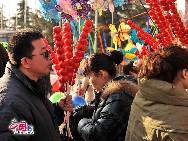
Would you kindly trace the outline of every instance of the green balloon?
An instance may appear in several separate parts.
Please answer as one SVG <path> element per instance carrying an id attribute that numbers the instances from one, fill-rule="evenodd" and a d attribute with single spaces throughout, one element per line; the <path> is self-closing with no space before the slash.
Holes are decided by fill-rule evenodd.
<path id="1" fill-rule="evenodd" d="M 57 92 L 53 94 L 49 99 L 52 103 L 58 103 L 60 100 L 65 98 L 65 97 L 64 93 L 60 92 Z"/>

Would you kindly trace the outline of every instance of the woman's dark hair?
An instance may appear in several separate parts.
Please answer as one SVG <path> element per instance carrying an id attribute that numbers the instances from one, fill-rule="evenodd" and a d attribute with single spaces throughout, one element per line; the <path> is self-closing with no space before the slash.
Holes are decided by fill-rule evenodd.
<path id="1" fill-rule="evenodd" d="M 139 76 L 141 78 L 145 77 L 147 79 L 156 79 L 169 82 L 169 83 L 173 83 L 173 82 L 177 75 L 179 71 L 183 70 L 184 69 L 188 69 L 188 50 L 187 48 L 183 48 L 180 46 L 176 45 L 172 45 L 166 48 L 162 49 L 159 50 L 159 51 L 152 53 L 144 60 L 143 60 Z"/>
<path id="2" fill-rule="evenodd" d="M 86 76 L 90 74 L 92 72 L 97 73 L 101 70 L 104 70 L 108 72 L 108 73 L 111 77 L 115 77 L 116 73 L 116 65 L 119 65 L 123 60 L 123 54 L 121 52 L 117 51 L 113 51 L 109 54 L 102 53 L 98 53 L 91 55 L 91 56 L 88 60 L 86 64 L 84 69 L 84 73 Z"/>
<path id="3" fill-rule="evenodd" d="M 36 31 L 32 29 L 24 29 L 17 32 L 17 33 L 12 36 L 9 42 L 8 50 L 10 53 L 10 59 L 11 63 L 19 67 L 21 63 L 21 59 L 24 57 L 30 57 L 30 59 L 32 55 L 31 55 L 34 48 L 32 44 L 32 40 L 33 41 L 44 37 L 43 36 L 39 31 Z"/>
<path id="4" fill-rule="evenodd" d="M 2 77 L 4 73 L 6 65 L 8 61 L 9 60 L 7 51 L 6 50 L 3 46 L 4 45 L 0 44 L 0 77 Z"/>

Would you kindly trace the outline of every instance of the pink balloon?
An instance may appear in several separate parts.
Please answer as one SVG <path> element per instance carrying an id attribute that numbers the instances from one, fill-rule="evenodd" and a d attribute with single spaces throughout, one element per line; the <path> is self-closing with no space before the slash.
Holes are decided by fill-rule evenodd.
<path id="1" fill-rule="evenodd" d="M 112 14 L 114 11 L 114 5 L 111 1 L 109 4 L 109 9 Z"/>

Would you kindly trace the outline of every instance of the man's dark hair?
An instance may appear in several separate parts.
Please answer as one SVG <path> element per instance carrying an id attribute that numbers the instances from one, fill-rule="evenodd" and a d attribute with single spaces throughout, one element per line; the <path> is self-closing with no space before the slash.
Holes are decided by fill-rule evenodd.
<path id="1" fill-rule="evenodd" d="M 11 63 L 19 67 L 21 63 L 21 59 L 24 57 L 27 57 L 31 58 L 32 56 L 32 54 L 31 54 L 34 49 L 34 47 L 32 45 L 32 41 L 42 38 L 43 38 L 43 36 L 41 32 L 31 29 L 24 29 L 19 31 L 12 36 L 9 42 L 8 50 L 10 53 L 10 59 Z"/>
<path id="2" fill-rule="evenodd" d="M 8 61 L 9 60 L 7 51 L 6 50 L 3 46 L 4 45 L 0 44 L 0 77 L 2 77 L 4 73 L 6 65 L 6 64 Z"/>
<path id="3" fill-rule="evenodd" d="M 188 50 L 187 48 L 183 48 L 180 46 L 176 45 L 172 45 L 170 46 L 153 53 L 150 55 L 144 60 L 143 61 L 139 75 L 139 77 L 149 79 L 156 79 L 169 82 L 169 83 L 173 83 L 174 79 L 175 79 L 179 71 L 183 70 L 184 69 L 188 69 Z"/>

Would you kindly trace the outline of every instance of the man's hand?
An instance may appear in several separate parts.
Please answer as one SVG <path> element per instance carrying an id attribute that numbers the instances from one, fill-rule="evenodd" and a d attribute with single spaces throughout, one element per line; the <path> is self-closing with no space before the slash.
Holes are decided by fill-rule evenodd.
<path id="1" fill-rule="evenodd" d="M 65 99 L 61 99 L 59 103 L 58 103 L 61 108 L 65 111 L 67 111 L 72 112 L 73 110 L 72 97 L 71 95 L 67 95 Z"/>

